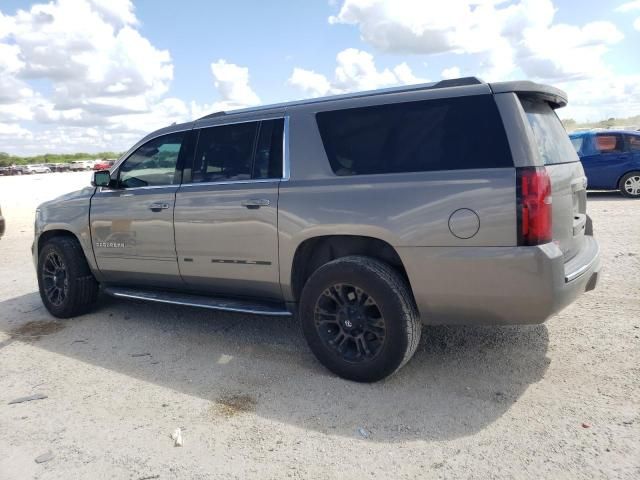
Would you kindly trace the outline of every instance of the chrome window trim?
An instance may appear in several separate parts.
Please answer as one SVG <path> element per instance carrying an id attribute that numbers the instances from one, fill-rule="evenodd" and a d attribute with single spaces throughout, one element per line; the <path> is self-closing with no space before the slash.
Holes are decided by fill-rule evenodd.
<path id="1" fill-rule="evenodd" d="M 113 189 L 106 187 L 99 187 L 98 192 L 126 192 L 142 190 L 147 190 L 167 188 L 173 188 L 178 189 L 180 186 L 180 184 L 168 184 L 166 185 L 145 186 L 139 187 L 134 187 L 117 189 Z"/>
<path id="2" fill-rule="evenodd" d="M 282 167 L 282 177 L 271 179 L 236 180 L 216 182 L 209 182 L 173 184 L 155 186 L 135 187 L 124 189 L 110 189 L 106 187 L 99 187 L 99 192 L 110 191 L 126 191 L 163 188 L 172 187 L 190 187 L 200 185 L 219 185 L 236 184 L 261 183 L 287 181 L 290 179 L 289 135 L 290 116 L 286 114 L 266 118 L 258 118 L 217 123 L 205 126 L 198 126 L 196 121 L 193 122 L 191 127 L 183 129 L 160 133 L 157 135 L 147 138 L 146 137 L 134 145 L 119 161 L 114 164 L 110 170 L 112 174 L 118 172 L 120 167 L 138 148 L 147 143 L 160 137 L 171 134 L 221 126 L 253 122 L 259 122 L 282 119 L 284 120 L 283 132 Z"/>
<path id="3" fill-rule="evenodd" d="M 195 182 L 181 184 L 180 187 L 192 187 L 203 186 L 226 185 L 241 184 L 264 183 L 278 183 L 284 180 L 281 178 L 274 178 L 270 179 L 260 179 L 238 180 L 234 180 L 215 182 Z"/>
<path id="4" fill-rule="evenodd" d="M 195 126 L 194 129 L 200 130 L 208 128 L 213 128 L 230 125 L 254 122 L 263 122 L 282 119 L 284 120 L 282 140 L 283 144 L 282 153 L 282 176 L 278 178 L 260 179 L 236 180 L 231 180 L 215 182 L 194 182 L 184 183 L 179 186 L 184 187 L 191 187 L 201 185 L 207 185 L 211 186 L 218 185 L 241 184 L 262 183 L 288 181 L 290 177 L 289 146 L 289 115 L 283 115 L 269 118 L 263 118 L 230 122 L 223 122 L 201 127 Z"/>
<path id="5" fill-rule="evenodd" d="M 290 119 L 289 115 L 284 115 L 283 140 L 283 146 L 282 151 L 283 159 L 283 169 L 282 180 L 287 182 L 290 178 L 290 165 L 289 142 L 289 127 Z"/>
<path id="6" fill-rule="evenodd" d="M 192 122 L 192 126 L 189 128 L 174 130 L 167 132 L 159 133 L 156 135 L 149 137 L 150 136 L 145 137 L 139 141 L 132 147 L 118 160 L 114 164 L 109 171 L 113 173 L 134 153 L 138 150 L 138 148 L 149 142 L 158 138 L 166 135 L 170 135 L 176 133 L 186 132 L 190 131 L 194 129 L 194 122 Z"/>

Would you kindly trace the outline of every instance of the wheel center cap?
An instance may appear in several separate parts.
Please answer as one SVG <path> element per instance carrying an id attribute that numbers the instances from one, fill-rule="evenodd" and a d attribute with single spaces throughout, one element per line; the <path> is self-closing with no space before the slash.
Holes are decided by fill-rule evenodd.
<path id="1" fill-rule="evenodd" d="M 344 322 L 345 326 L 348 328 L 352 328 L 353 326 L 353 322 L 351 320 L 347 319 Z"/>

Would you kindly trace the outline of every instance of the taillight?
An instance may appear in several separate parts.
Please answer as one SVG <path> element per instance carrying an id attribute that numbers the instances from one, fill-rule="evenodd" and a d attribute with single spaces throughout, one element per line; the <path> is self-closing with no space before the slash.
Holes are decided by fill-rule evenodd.
<path id="1" fill-rule="evenodd" d="M 549 175 L 544 167 L 526 167 L 517 169 L 518 231 L 518 244 L 525 246 L 538 245 L 552 241 L 552 209 L 551 186 Z"/>

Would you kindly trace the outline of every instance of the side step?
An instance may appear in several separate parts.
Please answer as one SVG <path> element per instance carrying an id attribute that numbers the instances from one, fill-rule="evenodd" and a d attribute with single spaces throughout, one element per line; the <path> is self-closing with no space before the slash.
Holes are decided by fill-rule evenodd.
<path id="1" fill-rule="evenodd" d="M 247 301 L 235 299 L 220 298 L 189 294 L 171 292 L 144 290 L 139 289 L 109 286 L 102 289 L 104 292 L 114 297 L 141 300 L 169 304 L 198 307 L 216 310 L 271 316 L 291 316 L 291 312 L 287 311 L 284 307 L 275 303 L 260 303 L 253 301 Z"/>

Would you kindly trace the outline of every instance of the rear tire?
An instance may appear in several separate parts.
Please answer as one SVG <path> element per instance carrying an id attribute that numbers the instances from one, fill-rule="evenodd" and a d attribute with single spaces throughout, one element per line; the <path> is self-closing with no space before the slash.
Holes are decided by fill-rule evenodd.
<path id="1" fill-rule="evenodd" d="M 81 315 L 89 311 L 96 302 L 98 293 L 98 283 L 91 272 L 80 244 L 75 238 L 65 237 L 54 237 L 46 242 L 39 253 L 37 273 L 40 295 L 45 306 L 52 315 L 59 318 L 67 318 Z"/>
<path id="2" fill-rule="evenodd" d="M 636 171 L 634 172 L 630 172 L 626 174 L 620 179 L 619 184 L 619 189 L 622 195 L 629 198 L 640 198 L 640 171 Z"/>
<path id="3" fill-rule="evenodd" d="M 411 359 L 417 347 L 421 333 L 421 323 L 407 282 L 390 266 L 373 258 L 361 256 L 350 256 L 337 259 L 322 266 L 309 278 L 302 292 L 300 306 L 300 316 L 303 333 L 312 352 L 325 367 L 342 378 L 360 382 L 374 382 L 385 378 L 395 372 Z"/>

